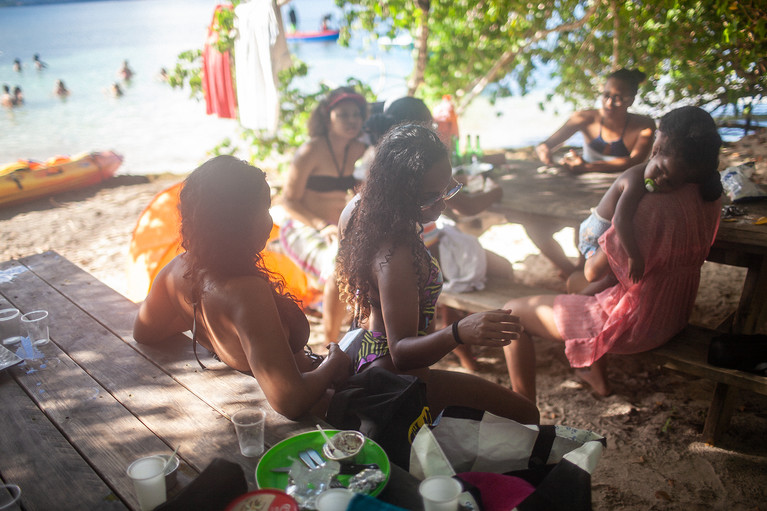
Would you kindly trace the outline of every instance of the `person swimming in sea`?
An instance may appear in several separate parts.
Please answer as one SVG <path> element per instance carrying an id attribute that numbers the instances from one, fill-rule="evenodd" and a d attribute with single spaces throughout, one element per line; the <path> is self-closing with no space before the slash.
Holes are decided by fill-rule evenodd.
<path id="1" fill-rule="evenodd" d="M 33 62 L 37 70 L 41 70 L 49 66 L 44 62 L 40 60 L 40 56 L 36 53 L 33 57 Z"/>

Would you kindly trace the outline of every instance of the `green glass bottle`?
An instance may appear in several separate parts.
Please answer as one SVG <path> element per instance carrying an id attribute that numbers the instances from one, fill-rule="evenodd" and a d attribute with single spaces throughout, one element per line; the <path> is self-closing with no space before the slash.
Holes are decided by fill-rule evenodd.
<path id="1" fill-rule="evenodd" d="M 465 147 L 463 157 L 465 164 L 471 164 L 474 160 L 475 156 L 471 144 L 471 136 L 467 133 Z"/>
<path id="2" fill-rule="evenodd" d="M 481 147 L 480 142 L 480 136 L 476 135 L 475 141 L 475 145 L 473 151 L 474 156 L 475 156 L 477 161 L 481 163 L 483 156 L 484 158 L 484 153 Z"/>
<path id="3" fill-rule="evenodd" d="M 460 140 L 456 135 L 451 137 L 453 144 L 452 161 L 452 165 L 454 168 L 458 167 L 462 165 L 463 161 L 462 155 L 460 147 Z"/>

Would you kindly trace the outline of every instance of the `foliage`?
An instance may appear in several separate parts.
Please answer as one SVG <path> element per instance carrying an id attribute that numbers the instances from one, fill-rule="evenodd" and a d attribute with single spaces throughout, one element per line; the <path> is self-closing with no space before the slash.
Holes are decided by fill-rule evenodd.
<path id="1" fill-rule="evenodd" d="M 292 66 L 278 75 L 278 90 L 280 94 L 279 126 L 276 134 L 270 135 L 266 131 L 241 128 L 240 138 L 248 148 L 251 163 L 260 164 L 268 159 L 279 170 L 284 170 L 288 155 L 308 139 L 307 127 L 309 117 L 321 98 L 327 94 L 332 88 L 321 82 L 318 89 L 313 92 L 307 92 L 298 88 L 295 84 L 295 80 L 306 76 L 308 72 L 308 65 L 294 57 Z M 176 65 L 168 74 L 167 82 L 172 88 L 190 89 L 190 97 L 199 101 L 205 99 L 202 87 L 202 49 L 184 51 L 178 55 Z M 234 25 L 235 14 L 229 10 L 218 10 L 214 18 L 213 27 L 216 33 L 216 49 L 221 52 L 230 51 L 233 55 L 236 32 Z M 227 137 L 220 142 L 210 151 L 213 155 L 234 154 L 239 146 Z M 370 101 L 374 101 L 375 97 L 370 87 L 355 78 L 349 78 L 345 85 L 353 87 Z M 235 6 L 240 2 L 234 1 Z"/>
<path id="2" fill-rule="evenodd" d="M 454 94 L 460 111 L 480 92 L 489 90 L 492 96 L 511 94 L 514 89 L 524 94 L 537 84 L 535 71 L 549 64 L 559 82 L 552 92 L 580 106 L 592 104 L 602 77 L 618 67 L 638 67 L 649 76 L 641 91 L 647 103 L 660 109 L 679 102 L 698 104 L 734 104 L 745 98 L 747 104 L 764 96 L 767 71 L 767 9 L 763 0 L 559 0 L 534 2 L 530 0 L 457 0 L 449 2 L 402 0 L 335 0 L 343 10 L 345 21 L 341 41 L 347 43 L 351 31 L 368 30 L 376 37 L 408 31 L 416 42 L 415 54 L 423 58 L 424 68 L 414 70 L 418 95 L 428 100 L 435 100 L 445 93 Z M 425 45 L 419 38 L 426 32 Z"/>

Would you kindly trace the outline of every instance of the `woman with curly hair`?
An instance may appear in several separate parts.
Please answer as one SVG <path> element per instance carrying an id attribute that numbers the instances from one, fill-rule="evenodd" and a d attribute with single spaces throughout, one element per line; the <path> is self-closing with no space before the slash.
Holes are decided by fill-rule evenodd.
<path id="1" fill-rule="evenodd" d="M 435 414 L 450 405 L 478 408 L 525 423 L 536 423 L 539 419 L 538 410 L 532 402 L 511 390 L 473 375 L 428 368 L 461 344 L 503 347 L 518 338 L 521 330 L 517 319 L 507 310 L 489 311 L 470 315 L 441 330 L 435 331 L 433 320 L 436 302 L 442 286 L 442 276 L 437 261 L 427 250 L 420 236 L 423 224 L 435 220 L 445 208 L 445 201 L 461 188 L 454 180 L 446 148 L 435 132 L 423 125 L 394 126 L 380 141 L 365 184 L 358 201 L 347 206 L 342 217 L 342 233 L 337 268 L 342 295 L 355 310 L 355 318 L 365 329 L 365 333 L 347 348 L 357 373 L 373 366 L 382 367 L 396 373 L 415 375 L 426 383 L 429 406 Z"/>
<path id="2" fill-rule="evenodd" d="M 330 92 L 318 105 L 312 113 L 308 123 L 309 140 L 298 149 L 288 172 L 282 203 L 290 218 L 280 228 L 280 242 L 284 251 L 313 281 L 314 286 L 323 291 L 323 324 L 327 342 L 336 342 L 345 313 L 339 297 L 334 273 L 338 231 L 337 226 L 340 214 L 351 197 L 351 192 L 358 183 L 353 175 L 355 162 L 364 154 L 366 147 L 358 138 L 367 115 L 367 101 L 350 87 L 341 87 Z"/>
<path id="3" fill-rule="evenodd" d="M 273 225 L 270 213 L 270 188 L 262 171 L 231 156 L 218 156 L 201 165 L 186 178 L 179 200 L 183 252 L 160 271 L 139 311 L 134 324 L 134 340 L 146 344 L 159 344 L 173 335 L 192 330 L 195 347 L 198 342 L 232 368 L 254 375 L 273 409 L 288 418 L 295 419 L 307 413 L 324 414 L 326 391 L 346 380 L 350 373 L 349 359 L 335 344 L 329 345 L 329 354 L 325 361 L 308 351 L 309 324 L 299 307 L 283 289 L 282 282 L 265 268 L 261 256 Z"/>

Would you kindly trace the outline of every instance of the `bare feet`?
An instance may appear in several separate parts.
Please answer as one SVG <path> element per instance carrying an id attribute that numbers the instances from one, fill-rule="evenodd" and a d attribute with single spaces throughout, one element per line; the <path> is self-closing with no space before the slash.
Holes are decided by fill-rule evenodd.
<path id="1" fill-rule="evenodd" d="M 599 396 L 606 397 L 612 394 L 612 390 L 604 374 L 600 374 L 601 371 L 592 367 L 593 368 L 577 369 L 575 370 L 575 374 L 583 381 L 589 384 L 594 392 Z"/>

